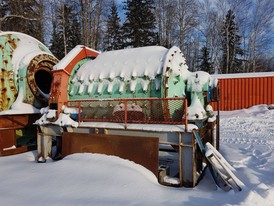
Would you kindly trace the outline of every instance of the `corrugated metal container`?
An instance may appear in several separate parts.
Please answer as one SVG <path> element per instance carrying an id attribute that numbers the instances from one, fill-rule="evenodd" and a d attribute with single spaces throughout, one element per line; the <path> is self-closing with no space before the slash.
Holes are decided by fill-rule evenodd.
<path id="1" fill-rule="evenodd" d="M 220 90 L 220 110 L 225 111 L 241 109 L 250 107 L 255 105 L 262 104 L 274 104 L 274 72 L 266 72 L 262 73 L 253 73 L 235 74 L 213 75 L 214 77 L 218 78 L 219 82 Z M 216 110 L 217 105 L 213 102 L 213 106 Z"/>

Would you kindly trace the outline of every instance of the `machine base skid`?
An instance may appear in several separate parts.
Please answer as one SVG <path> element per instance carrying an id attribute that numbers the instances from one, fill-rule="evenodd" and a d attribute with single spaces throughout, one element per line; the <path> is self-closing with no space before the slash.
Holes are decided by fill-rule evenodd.
<path id="1" fill-rule="evenodd" d="M 12 115 L 14 114 L 10 114 L 8 115 L 1 115 L 0 118 L 0 156 L 5 156 L 17 154 L 25 152 L 36 149 L 36 143 L 33 143 L 35 142 L 25 144 L 21 142 L 21 145 L 17 140 L 21 137 L 17 135 L 17 131 L 21 131 L 21 133 L 28 131 L 28 133 L 33 132 L 34 135 L 36 131 L 36 129 L 37 128 L 33 127 L 33 123 L 40 117 L 40 114 L 20 114 Z M 22 139 L 27 136 L 21 136 Z"/>
<path id="2" fill-rule="evenodd" d="M 138 164 L 142 165 L 151 171 L 158 177 L 158 151 L 159 139 L 152 137 L 141 137 L 117 135 L 95 134 L 76 133 L 64 132 L 62 136 L 62 156 L 64 157 L 70 154 L 87 152 L 96 153 L 119 156 L 119 157 L 133 161 Z"/>
<path id="3" fill-rule="evenodd" d="M 23 147 L 19 147 L 17 148 L 11 149 L 0 151 L 0 156 L 6 156 L 13 155 L 26 152 L 29 151 L 27 146 L 21 146 Z"/>

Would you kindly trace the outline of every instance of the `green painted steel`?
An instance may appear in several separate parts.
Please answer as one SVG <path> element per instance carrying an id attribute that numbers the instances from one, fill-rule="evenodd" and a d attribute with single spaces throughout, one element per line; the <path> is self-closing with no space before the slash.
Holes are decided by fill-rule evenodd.
<path id="1" fill-rule="evenodd" d="M 190 106 L 196 94 L 201 103 L 201 107 L 205 107 L 208 103 L 207 98 L 207 94 L 210 89 L 210 75 L 202 71 L 196 72 L 190 72 L 186 66 L 184 57 L 179 48 L 175 47 L 168 49 L 161 47 L 156 46 L 152 47 L 134 48 L 101 53 L 96 59 L 92 60 L 85 59 L 81 61 L 74 67 L 70 76 L 68 88 L 68 100 L 111 99 L 136 98 L 162 98 L 187 97 Z M 176 112 L 182 110 L 183 105 L 171 106 L 168 102 L 167 105 L 158 105 L 153 107 L 154 113 L 159 113 L 165 109 L 168 109 L 170 116 L 174 116 Z M 100 105 L 101 114 L 108 105 L 101 105 L 103 102 L 93 103 L 92 107 Z"/>
<path id="2" fill-rule="evenodd" d="M 16 86 L 14 81 L 13 80 L 14 73 L 12 69 L 12 58 L 14 49 L 16 49 L 16 44 L 19 38 L 15 38 L 11 35 L 6 35 L 4 36 L 0 36 L 0 56 L 1 72 L 0 76 L 1 80 L 0 106 L 2 111 L 3 110 L 8 109 L 10 106 L 15 100 L 17 92 Z"/>
<path id="3" fill-rule="evenodd" d="M 86 85 L 83 89 L 83 92 L 79 93 L 80 89 L 80 86 L 74 83 L 76 82 L 72 81 L 73 77 L 74 79 L 74 75 L 71 75 L 69 83 L 68 92 L 69 90 L 69 100 L 89 99 L 93 99 L 120 98 L 142 98 L 157 97 L 161 97 L 161 90 L 163 90 L 163 88 L 157 89 L 156 87 L 157 83 L 156 82 L 161 82 L 162 80 L 161 76 L 158 76 L 154 79 L 149 82 L 147 90 L 145 92 L 142 88 L 141 82 L 142 80 L 146 80 L 146 77 L 136 77 L 135 81 L 140 82 L 135 85 L 137 86 L 136 87 L 134 92 L 132 92 L 130 88 L 131 82 L 129 81 L 122 81 L 124 85 L 123 86 L 123 90 L 119 91 L 120 86 L 120 82 L 113 83 L 106 79 L 107 80 L 100 80 L 94 81 L 90 84 L 91 86 L 90 87 Z M 108 91 L 108 87 L 111 83 L 112 85 L 112 91 L 110 92 Z M 80 66 L 78 65 L 77 64 L 73 70 L 78 70 L 76 69 Z M 102 89 L 98 89 L 102 83 L 103 84 Z M 103 92 L 98 92 L 98 90 L 100 90 Z"/>
<path id="4" fill-rule="evenodd" d="M 51 53 L 47 47 L 37 40 L 30 36 L 16 32 L 2 32 L 0 35 L 0 65 L 1 69 L 0 74 L 0 78 L 1 82 L 0 87 L 0 111 L 9 110 L 18 96 L 19 90 L 22 90 L 23 94 L 23 101 L 36 107 L 40 108 L 46 105 L 49 93 L 43 93 L 44 87 L 42 84 L 38 84 L 42 77 L 37 78 L 37 72 L 41 70 L 45 71 L 46 76 L 51 76 L 50 71 L 52 68 L 58 61 Z M 48 88 L 52 82 L 46 82 Z"/>

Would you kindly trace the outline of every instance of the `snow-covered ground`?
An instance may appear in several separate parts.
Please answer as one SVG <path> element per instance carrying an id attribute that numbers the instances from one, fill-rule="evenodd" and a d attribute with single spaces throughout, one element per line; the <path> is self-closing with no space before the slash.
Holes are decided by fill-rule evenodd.
<path id="1" fill-rule="evenodd" d="M 56 205 L 60 206 L 91 205 L 168 205 L 204 206 L 209 205 L 224 205 L 228 206 L 235 205 L 250 206 L 257 205 L 274 206 L 274 104 L 270 110 L 268 105 L 259 105 L 248 109 L 226 112 L 221 112 L 221 139 L 220 150 L 223 155 L 236 170 L 236 176 L 246 185 L 242 192 L 232 190 L 228 192 L 217 189 L 208 171 L 203 179 L 196 188 L 175 188 L 159 185 L 154 175 L 143 167 L 132 162 L 117 157 L 95 154 L 76 154 L 68 156 L 62 160 L 54 162 L 49 160 L 46 164 L 39 164 L 35 162 L 36 155 L 35 151 L 7 157 L 0 157 L 0 205 L 6 206 L 19 205 Z"/>

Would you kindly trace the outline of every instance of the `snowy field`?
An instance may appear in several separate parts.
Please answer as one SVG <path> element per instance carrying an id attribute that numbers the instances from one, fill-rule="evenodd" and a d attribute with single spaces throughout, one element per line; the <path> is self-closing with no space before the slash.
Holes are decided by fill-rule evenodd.
<path id="1" fill-rule="evenodd" d="M 236 176 L 246 185 L 242 192 L 232 190 L 228 192 L 217 189 L 208 171 L 197 187 L 193 188 L 175 188 L 159 185 L 154 175 L 143 167 L 132 162 L 117 157 L 95 154 L 76 154 L 68 156 L 60 161 L 54 162 L 49 160 L 46 164 L 39 164 L 35 162 L 36 152 L 32 152 L 0 158 L 0 206 L 6 206 L 45 205 L 49 206 L 102 205 L 161 205 L 214 206 L 224 205 L 229 206 L 233 205 L 250 206 L 257 205 L 274 206 L 274 105 L 260 105 L 247 109 L 221 113 L 221 135 L 220 150 L 223 155 L 236 170 Z"/>

